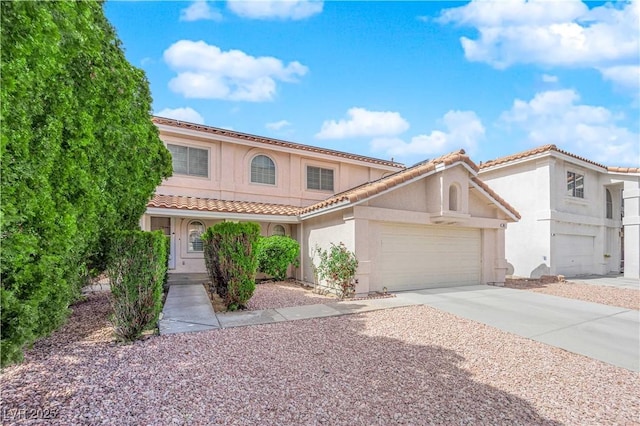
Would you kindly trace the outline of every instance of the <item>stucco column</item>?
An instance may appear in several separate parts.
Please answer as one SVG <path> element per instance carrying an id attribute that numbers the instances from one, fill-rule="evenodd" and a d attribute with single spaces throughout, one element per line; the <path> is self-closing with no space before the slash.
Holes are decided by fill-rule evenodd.
<path id="1" fill-rule="evenodd" d="M 628 181 L 624 183 L 623 197 L 624 201 L 624 216 L 623 220 L 624 236 L 624 278 L 640 279 L 640 192 L 639 183 L 635 181 L 630 182 Z"/>
<path id="2" fill-rule="evenodd" d="M 371 270 L 371 263 L 369 250 L 369 246 L 371 243 L 369 233 L 369 221 L 366 219 L 354 219 L 355 223 L 355 252 L 358 259 L 358 267 L 355 279 L 356 279 L 356 283 L 355 287 L 356 297 L 367 296 L 370 290 L 370 285 L 369 281 Z"/>
<path id="3" fill-rule="evenodd" d="M 501 228 L 496 229 L 495 232 L 496 237 L 495 242 L 495 262 L 494 260 L 495 269 L 494 284 L 500 286 L 504 286 L 506 275 L 508 268 L 508 264 L 506 259 L 505 244 L 505 233 L 507 225 L 508 224 L 504 223 Z"/>

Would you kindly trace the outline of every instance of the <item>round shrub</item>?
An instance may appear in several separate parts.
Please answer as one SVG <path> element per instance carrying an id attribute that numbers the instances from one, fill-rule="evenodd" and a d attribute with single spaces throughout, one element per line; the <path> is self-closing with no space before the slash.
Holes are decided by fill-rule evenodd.
<path id="1" fill-rule="evenodd" d="M 298 242 L 289 237 L 283 236 L 272 236 L 270 237 L 262 237 L 259 239 L 257 252 L 258 264 L 258 269 L 265 274 L 272 276 L 276 279 L 281 281 L 285 279 L 289 265 L 298 266 L 300 249 Z"/>

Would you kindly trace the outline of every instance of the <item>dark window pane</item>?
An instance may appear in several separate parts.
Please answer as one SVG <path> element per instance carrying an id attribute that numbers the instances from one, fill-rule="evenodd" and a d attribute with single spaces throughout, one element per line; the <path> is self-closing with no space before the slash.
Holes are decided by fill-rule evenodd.
<path id="1" fill-rule="evenodd" d="M 259 155 L 252 160 L 251 167 L 251 182 L 275 185 L 275 165 L 273 161 L 268 157 L 263 155 Z"/>

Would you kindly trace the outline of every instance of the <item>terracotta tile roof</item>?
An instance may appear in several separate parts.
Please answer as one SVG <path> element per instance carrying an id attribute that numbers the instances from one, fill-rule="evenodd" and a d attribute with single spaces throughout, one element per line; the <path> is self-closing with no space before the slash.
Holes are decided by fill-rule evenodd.
<path id="1" fill-rule="evenodd" d="M 488 161 L 480 164 L 480 169 L 483 169 L 530 157 L 542 153 L 554 151 L 574 158 L 597 166 L 605 169 L 608 167 L 590 160 L 560 149 L 555 145 L 549 144 L 526 151 Z"/>
<path id="2" fill-rule="evenodd" d="M 234 201 L 229 201 L 213 199 L 171 195 L 161 195 L 155 194 L 146 207 L 201 211 L 231 213 L 237 213 L 271 215 L 296 216 L 300 208 L 295 206 L 252 202 Z"/>
<path id="3" fill-rule="evenodd" d="M 476 177 L 471 177 L 471 180 L 480 187 L 499 203 L 515 216 L 519 219 L 521 219 L 521 216 L 517 210 L 496 193 L 485 183 Z"/>
<path id="4" fill-rule="evenodd" d="M 640 168 L 624 167 L 607 167 L 607 170 L 611 172 L 618 173 L 640 173 Z"/>
<path id="5" fill-rule="evenodd" d="M 361 185 L 341 193 L 335 195 L 323 201 L 301 209 L 300 214 L 304 214 L 343 202 L 348 202 L 353 203 L 370 197 L 427 173 L 436 169 L 436 166 L 442 164 L 446 166 L 459 162 L 463 162 L 469 165 L 473 170 L 478 171 L 478 166 L 465 155 L 465 150 L 460 150 L 435 159 L 421 163 L 383 178 Z"/>
<path id="6" fill-rule="evenodd" d="M 389 166 L 399 168 L 404 168 L 403 164 L 391 161 L 333 150 L 264 137 L 202 125 L 177 120 L 161 117 L 153 116 L 152 121 L 158 125 L 164 125 L 179 128 L 193 130 L 216 135 L 229 137 L 281 147 L 288 148 L 314 153 L 324 154 L 347 159 L 361 161 L 385 166 Z"/>

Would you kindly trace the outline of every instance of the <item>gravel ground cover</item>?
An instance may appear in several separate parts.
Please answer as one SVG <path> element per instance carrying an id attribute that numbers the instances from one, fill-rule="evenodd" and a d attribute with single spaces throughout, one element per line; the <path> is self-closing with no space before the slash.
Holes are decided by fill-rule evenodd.
<path id="1" fill-rule="evenodd" d="M 252 310 L 275 309 L 285 307 L 337 302 L 338 298 L 332 295 L 323 295 L 316 293 L 310 288 L 294 283 L 281 281 L 279 282 L 267 282 L 256 285 L 256 289 L 252 297 L 248 303 L 247 309 Z"/>
<path id="2" fill-rule="evenodd" d="M 23 364 L 6 368 L 1 375 L 3 424 L 42 422 L 24 418 L 49 415 L 52 424 L 134 424 L 307 425 L 476 424 L 507 425 L 640 425 L 640 375 L 636 373 L 520 337 L 425 306 L 417 306 L 353 315 L 149 338 L 130 345 L 112 344 L 107 319 L 109 311 L 107 293 L 96 293 L 73 308 L 74 312 L 66 327 L 35 344 Z"/>
<path id="3" fill-rule="evenodd" d="M 551 283 L 541 283 L 537 280 L 523 279 L 507 279 L 504 287 L 527 290 L 535 292 L 592 302 L 619 307 L 638 310 L 640 309 L 640 290 L 628 289 L 571 282 L 571 281 Z"/>

